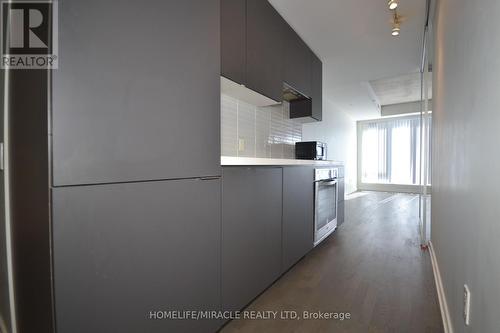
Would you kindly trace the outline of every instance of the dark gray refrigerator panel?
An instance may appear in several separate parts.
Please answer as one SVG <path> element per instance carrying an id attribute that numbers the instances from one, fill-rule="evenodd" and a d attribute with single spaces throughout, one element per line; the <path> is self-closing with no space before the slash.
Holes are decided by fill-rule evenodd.
<path id="1" fill-rule="evenodd" d="M 215 332 L 220 325 L 220 321 L 194 320 L 149 320 L 150 311 L 189 310 L 220 310 L 221 180 L 185 180 L 55 188 L 53 192 L 54 273 L 57 333 L 160 332 Z"/>
<path id="2" fill-rule="evenodd" d="M 314 168 L 310 167 L 285 167 L 283 170 L 283 267 L 283 271 L 287 270 L 308 252 L 313 248 L 314 236 Z"/>
<path id="3" fill-rule="evenodd" d="M 11 308 L 9 296 L 9 275 L 8 262 L 9 250 L 7 246 L 7 242 L 6 225 L 7 221 L 5 217 L 5 173 L 2 169 L 0 173 L 0 319 L 6 330 L 11 331 Z M 5 109 L 0 110 L 0 133 L 1 141 L 4 142 L 4 115 Z M 0 81 L 0 91 L 4 92 L 4 79 L 5 71 L 0 69 L 1 78 Z M 2 95 L 4 99 L 6 97 Z"/>
<path id="4" fill-rule="evenodd" d="M 64 0 L 59 2 L 59 69 L 53 71 L 52 91 L 53 157 L 53 185 L 89 184 L 141 180 L 185 178 L 220 174 L 220 11 L 219 0 L 194 0 L 172 1 L 159 0 L 139 1 Z"/>
<path id="5" fill-rule="evenodd" d="M 252 168 L 240 167 L 228 167 L 223 169 L 223 222 L 222 265 L 222 290 L 223 310 L 239 310 L 269 286 L 273 281 L 279 277 L 281 268 L 281 229 L 282 207 L 282 169 L 261 167 Z"/>
<path id="6" fill-rule="evenodd" d="M 53 315 L 51 261 L 51 242 L 49 170 L 48 122 L 47 70 L 9 70 L 6 90 L 4 97 L 8 99 L 8 105 L 2 112 L 8 112 L 8 129 L 7 136 L 3 141 L 8 152 L 4 165 L 10 170 L 1 172 L 3 177 L 8 176 L 9 191 L 5 194 L 9 204 L 9 219 L 5 220 L 10 226 L 10 247 L 12 262 L 12 286 L 15 307 L 15 319 L 5 324 L 17 325 L 17 332 L 53 332 Z M 7 246 L 6 238 L 2 238 L 0 246 Z M 2 308 L 5 303 L 3 288 L 2 291 Z M 3 280 L 1 286 L 6 286 Z"/>

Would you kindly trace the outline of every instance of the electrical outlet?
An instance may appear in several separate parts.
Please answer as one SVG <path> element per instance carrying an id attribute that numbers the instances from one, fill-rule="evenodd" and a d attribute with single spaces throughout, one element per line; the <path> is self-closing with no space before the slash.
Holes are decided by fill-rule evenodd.
<path id="1" fill-rule="evenodd" d="M 465 283 L 464 287 L 463 302 L 464 305 L 463 310 L 463 315 L 465 323 L 465 324 L 467 327 L 470 323 L 470 291 L 467 285 Z"/>

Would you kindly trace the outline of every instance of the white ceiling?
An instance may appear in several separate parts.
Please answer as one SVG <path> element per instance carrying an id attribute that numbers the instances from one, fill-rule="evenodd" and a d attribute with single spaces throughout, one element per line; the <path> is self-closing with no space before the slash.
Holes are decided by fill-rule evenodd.
<path id="1" fill-rule="evenodd" d="M 419 72 L 400 76 L 375 80 L 369 82 L 381 105 L 388 105 L 419 101 L 421 98 L 421 77 Z M 428 73 L 428 98 L 432 99 L 432 75 Z"/>
<path id="2" fill-rule="evenodd" d="M 401 35 L 397 38 L 391 37 L 391 12 L 387 9 L 387 0 L 269 0 L 272 4 L 322 60 L 324 68 L 324 94 L 333 104 L 347 112 L 356 120 L 374 118 L 380 115 L 377 98 L 368 82 L 374 80 L 418 72 L 420 65 L 422 39 L 426 0 L 400 0 L 399 12 L 404 18 L 401 28 Z"/>

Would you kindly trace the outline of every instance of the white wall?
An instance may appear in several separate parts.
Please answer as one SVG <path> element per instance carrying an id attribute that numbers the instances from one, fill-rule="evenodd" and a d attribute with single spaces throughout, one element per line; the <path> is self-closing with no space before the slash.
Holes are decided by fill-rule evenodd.
<path id="1" fill-rule="evenodd" d="M 309 141 L 313 140 L 322 141 L 327 144 L 327 156 L 329 160 L 343 161 L 345 164 L 345 180 L 346 186 L 345 190 L 346 194 L 356 191 L 357 187 L 356 181 L 357 177 L 357 156 L 356 152 L 357 147 L 356 138 L 356 122 L 345 112 L 336 108 L 332 103 L 325 99 L 323 100 L 323 118 L 322 122 L 303 124 L 302 137 L 303 141 Z"/>
<path id="2" fill-rule="evenodd" d="M 434 76 L 433 149 L 432 241 L 440 268 L 454 332 L 496 333 L 500 331 L 500 92 L 500 0 L 439 0 L 437 4 Z M 469 285 L 471 293 L 471 325 L 466 327 L 462 318 L 463 304 L 462 297 L 464 283 Z"/>

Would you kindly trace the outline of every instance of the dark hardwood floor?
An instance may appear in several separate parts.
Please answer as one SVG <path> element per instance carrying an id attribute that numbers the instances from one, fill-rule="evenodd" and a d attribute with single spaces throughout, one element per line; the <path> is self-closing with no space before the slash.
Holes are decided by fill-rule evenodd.
<path id="1" fill-rule="evenodd" d="M 429 253 L 420 250 L 418 232 L 418 199 L 416 195 L 369 192 L 353 194 L 346 202 L 346 223 L 331 236 L 307 255 L 271 287 L 250 304 L 246 310 L 258 310 L 271 311 L 294 310 L 301 315 L 303 311 L 348 312 L 352 317 L 348 320 L 254 320 L 242 319 L 232 321 L 222 329 L 222 333 L 237 332 L 361 332 L 434 333 L 443 332 L 442 324 Z"/>

